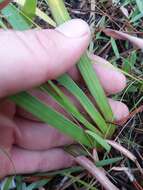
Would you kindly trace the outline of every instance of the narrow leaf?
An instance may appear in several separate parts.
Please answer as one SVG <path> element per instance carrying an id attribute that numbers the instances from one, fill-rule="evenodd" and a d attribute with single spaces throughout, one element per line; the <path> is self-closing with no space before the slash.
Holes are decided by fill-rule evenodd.
<path id="1" fill-rule="evenodd" d="M 93 120 L 98 126 L 103 133 L 105 134 L 107 131 L 107 126 L 104 120 L 93 104 L 90 100 L 85 94 L 71 78 L 66 74 L 64 74 L 64 75 L 57 79 L 60 84 L 64 86 L 67 90 L 74 95 L 86 111 Z"/>
<path id="2" fill-rule="evenodd" d="M 13 179 L 13 177 L 12 176 L 7 178 L 6 179 L 6 180 L 2 189 L 3 190 L 8 190 L 12 187 L 11 186 Z"/>
<path id="3" fill-rule="evenodd" d="M 42 19 L 49 24 L 54 27 L 56 27 L 56 23 L 52 20 L 54 19 L 52 19 L 46 14 L 38 8 L 36 8 L 36 14 L 38 17 Z"/>
<path id="4" fill-rule="evenodd" d="M 124 158 L 122 157 L 117 157 L 115 158 L 107 159 L 96 162 L 95 165 L 98 167 L 102 167 L 112 164 L 116 163 L 122 160 Z"/>
<path id="5" fill-rule="evenodd" d="M 136 3 L 140 12 L 143 13 L 143 0 L 136 0 Z"/>
<path id="6" fill-rule="evenodd" d="M 93 65 L 87 55 L 83 55 L 80 60 L 79 65 L 78 63 L 78 68 L 79 68 L 82 75 L 93 97 L 94 97 L 99 108 L 102 113 L 107 121 L 113 121 L 114 118 L 113 117 L 112 111 L 107 100 L 106 96 L 102 87 L 100 84 L 99 80 L 93 68 Z"/>
<path id="7" fill-rule="evenodd" d="M 22 7 L 22 11 L 25 15 L 31 19 L 33 19 L 35 15 L 36 10 L 37 0 L 25 0 L 24 6 Z"/>
<path id="8" fill-rule="evenodd" d="M 103 148 L 109 152 L 111 148 L 111 146 L 105 141 L 107 140 L 105 140 L 95 133 L 91 131 L 86 130 L 86 133 L 95 139 L 97 143 L 99 143 Z"/>
<path id="9" fill-rule="evenodd" d="M 103 89 L 101 86 L 97 76 L 96 75 L 93 69 L 93 67 L 91 61 L 86 54 L 83 56 L 82 57 L 77 65 L 79 69 L 81 74 L 85 81 L 92 95 L 95 99 L 98 106 L 98 107 L 102 113 L 106 120 L 111 122 L 114 118 L 113 119 L 113 114 L 106 97 Z M 68 13 L 64 4 L 63 0 L 48 0 L 48 4 L 51 10 L 52 14 L 55 19 L 55 20 L 57 23 L 58 24 L 64 23 L 65 21 L 70 20 L 70 17 Z M 108 128 L 107 131 L 108 131 L 107 133 L 111 135 L 114 131 L 115 129 L 114 125 L 110 126 L 110 131 Z"/>
<path id="10" fill-rule="evenodd" d="M 31 190 L 38 189 L 46 185 L 50 180 L 48 179 L 44 179 L 31 183 L 28 187 L 27 185 L 26 190 Z"/>
<path id="11" fill-rule="evenodd" d="M 34 174 L 34 176 L 38 176 L 42 177 L 43 176 L 47 176 L 51 177 L 57 175 L 64 175 L 65 173 L 69 173 L 70 174 L 79 172 L 84 171 L 84 168 L 83 168 L 79 166 L 75 166 L 73 167 L 72 167 L 65 169 L 53 171 L 45 173 L 38 173 Z"/>
<path id="12" fill-rule="evenodd" d="M 48 82 L 55 91 L 56 93 L 53 92 L 46 84 L 41 86 L 40 89 L 42 89 L 46 94 L 47 92 L 49 96 L 50 95 L 53 99 L 57 101 L 59 105 L 60 105 L 70 114 L 75 117 L 76 120 L 80 122 L 87 128 L 93 131 L 102 136 L 102 135 L 96 127 L 91 124 L 79 111 L 69 98 L 51 81 L 48 81 Z"/>
<path id="13" fill-rule="evenodd" d="M 111 37 L 111 43 L 112 47 L 117 59 L 121 58 L 120 57 L 120 56 L 117 45 L 115 40 Z"/>
<path id="14" fill-rule="evenodd" d="M 143 13 L 141 13 L 133 17 L 130 21 L 130 23 L 135 23 L 139 21 L 143 18 Z"/>
<path id="15" fill-rule="evenodd" d="M 13 29 L 18 30 L 26 30 L 30 28 L 29 24 L 27 23 L 23 17 L 20 12 L 15 6 L 10 3 L 10 4 L 1 11 L 2 13 L 13 28 Z"/>
<path id="16" fill-rule="evenodd" d="M 38 8 L 36 6 L 36 10 L 35 15 L 37 16 L 49 24 L 54 27 L 56 27 L 56 23 L 46 14 Z M 18 5 L 23 6 L 24 6 L 24 4 L 25 0 L 14 0 L 14 3 L 15 1 Z"/>
<path id="17" fill-rule="evenodd" d="M 62 132 L 63 133 L 68 135 L 79 142 L 87 146 L 91 147 L 91 145 L 83 129 L 78 126 L 68 119 L 61 114 L 55 111 L 50 107 L 49 107 L 36 98 L 26 92 L 22 92 L 18 94 L 14 96 L 13 96 L 9 98 L 17 104 L 17 105 L 22 107 L 27 111 L 28 111 L 38 118 L 42 121 L 56 128 Z"/>
<path id="18" fill-rule="evenodd" d="M 54 19 L 57 23 L 59 25 L 67 21 L 68 20 L 70 20 L 70 17 L 64 4 L 62 0 L 45 0 L 48 4 L 50 8 L 50 9 L 52 12 Z"/>
<path id="19" fill-rule="evenodd" d="M 6 30 L 7 28 L 6 24 L 5 24 L 1 18 L 0 19 L 0 27 L 1 27 Z"/>

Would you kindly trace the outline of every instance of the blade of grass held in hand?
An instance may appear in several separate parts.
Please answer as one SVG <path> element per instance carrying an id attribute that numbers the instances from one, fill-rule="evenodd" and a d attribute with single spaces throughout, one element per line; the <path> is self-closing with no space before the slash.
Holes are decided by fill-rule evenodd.
<path id="1" fill-rule="evenodd" d="M 28 24 L 20 13 L 20 12 L 14 5 L 10 3 L 10 4 L 1 11 L 2 13 L 9 23 L 13 28 L 13 29 L 17 30 L 21 30 L 21 31 L 25 30 L 30 29 L 30 28 L 29 24 Z"/>
<path id="2" fill-rule="evenodd" d="M 108 152 L 110 151 L 111 147 L 106 141 L 107 140 L 105 140 L 101 137 L 93 132 L 88 130 L 84 131 L 89 135 L 94 139 L 95 139 L 95 141 L 99 144 Z"/>
<path id="3" fill-rule="evenodd" d="M 79 65 L 78 63 L 78 68 L 79 68 L 86 83 L 93 97 L 94 97 L 96 102 L 106 121 L 113 121 L 113 114 L 108 102 L 106 96 L 102 87 L 97 76 L 96 75 L 93 68 L 93 65 L 92 65 L 90 60 L 87 55 L 83 55 L 80 60 Z M 107 129 L 105 135 L 108 136 L 112 135 L 115 129 L 115 126 L 113 125 L 109 125 Z"/>
<path id="4" fill-rule="evenodd" d="M 64 75 L 60 77 L 57 79 L 59 83 L 67 89 L 70 93 L 74 95 L 83 107 L 85 110 L 89 115 L 95 123 L 99 128 L 100 130 L 104 135 L 107 131 L 107 126 L 105 121 L 102 117 L 101 115 L 97 110 L 93 104 L 90 100 L 85 94 L 71 78 L 71 77 L 66 74 L 64 74 Z"/>
<path id="5" fill-rule="evenodd" d="M 57 101 L 59 105 L 60 105 L 70 114 L 75 117 L 76 120 L 83 124 L 86 128 L 90 129 L 90 130 L 95 132 L 101 136 L 102 136 L 101 132 L 84 117 L 79 111 L 69 98 L 51 81 L 48 81 L 48 82 L 53 89 L 55 91 L 53 91 L 49 88 L 47 84 L 41 86 L 40 89 L 41 89 L 46 93 L 50 95 L 53 99 Z"/>
<path id="6" fill-rule="evenodd" d="M 26 92 L 22 92 L 14 96 L 11 96 L 10 99 L 15 102 L 18 106 L 22 107 L 27 111 L 31 113 L 42 121 L 56 128 L 62 132 L 63 133 L 68 135 L 80 143 L 81 143 L 89 147 L 91 147 L 91 145 L 83 129 L 78 126 L 68 119 L 61 114 L 55 111 L 55 110 L 48 106 L 43 103 L 39 100 L 28 93 Z"/>
<path id="7" fill-rule="evenodd" d="M 78 64 L 78 67 L 93 97 L 94 97 L 99 108 L 102 113 L 107 121 L 113 121 L 113 114 L 111 109 L 109 105 L 106 97 L 104 92 L 96 75 L 94 71 L 93 72 L 93 67 L 91 62 L 87 55 L 85 54 L 80 60 Z M 70 17 L 62 0 L 48 0 L 48 4 L 51 10 L 53 16 L 58 25 L 65 22 L 65 21 L 70 20 Z M 110 130 L 110 133 L 114 132 L 114 128 L 115 127 L 111 126 L 112 130 Z"/>

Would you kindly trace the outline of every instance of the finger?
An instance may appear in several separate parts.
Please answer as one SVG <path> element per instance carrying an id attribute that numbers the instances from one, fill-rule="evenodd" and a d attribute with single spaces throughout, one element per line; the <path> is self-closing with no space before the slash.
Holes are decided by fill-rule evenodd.
<path id="1" fill-rule="evenodd" d="M 61 113 L 65 116 L 71 119 L 72 119 L 70 114 L 67 113 L 64 108 L 59 105 L 55 99 L 54 99 L 46 93 L 39 90 L 31 90 L 30 93 L 34 96 L 36 97 L 47 105 L 53 108 L 57 111 Z M 16 115 L 33 121 L 39 121 L 39 119 L 33 116 L 31 113 L 27 112 L 21 108 L 19 107 L 17 107 L 16 111 Z M 68 98 L 77 108 L 82 109 L 79 102 L 76 99 L 76 98 L 71 95 L 67 90 L 62 87 L 59 89 L 62 90 L 62 91 Z"/>
<path id="2" fill-rule="evenodd" d="M 59 131 L 54 128 L 43 123 L 31 121 L 24 119 L 16 117 L 15 121 L 20 130 L 22 135 L 18 137 L 17 136 L 16 143 L 17 145 L 26 149 L 37 150 L 44 150 L 55 147 L 72 144 L 75 141 L 65 135 L 61 134 Z M 113 111 L 114 117 L 116 120 L 117 121 L 118 121 L 128 116 L 129 112 L 129 111 L 126 105 L 121 102 L 116 101 L 109 99 L 109 103 Z M 47 137 L 48 135 L 48 139 Z"/>
<path id="3" fill-rule="evenodd" d="M 39 99 L 49 106 L 53 108 L 64 115 L 65 116 L 70 118 L 71 119 L 72 119 L 68 113 L 54 100 L 50 96 L 45 93 L 40 91 L 41 90 L 32 90 L 31 93 Z M 115 116 L 115 119 L 118 120 L 123 119 L 123 117 L 126 117 L 129 113 L 128 107 L 124 104 L 121 102 L 116 101 L 109 99 L 109 102 L 111 105 L 112 110 L 113 108 L 113 112 Z M 89 119 L 89 116 L 76 98 L 70 94 L 67 90 L 61 87 L 62 88 L 60 88 L 63 92 L 75 106 L 79 111 L 80 112 L 88 119 Z M 17 115 L 26 119 L 28 119 L 34 121 L 39 121 L 39 119 L 35 117 L 31 114 L 27 112 L 21 108 L 17 107 L 16 115 Z M 87 94 L 87 96 L 92 100 L 90 101 L 94 102 L 93 97 L 91 95 Z M 116 108 L 117 105 L 117 110 Z"/>
<path id="4" fill-rule="evenodd" d="M 129 115 L 129 110 L 127 106 L 123 103 L 119 101 L 116 101 L 112 99 L 109 99 L 109 103 L 113 112 L 115 120 L 118 121 L 119 121 L 125 118 Z"/>
<path id="5" fill-rule="evenodd" d="M 31 151 L 14 147 L 11 153 L 11 157 L 10 161 L 9 158 L 3 153 L 0 154 L 1 159 L 0 160 L 0 168 L 1 172 L 0 175 L 4 177 L 4 176 L 8 175 L 17 174 L 25 174 L 39 172 L 45 172 L 49 171 L 56 170 L 69 167 L 73 165 L 73 158 L 68 154 L 61 149 L 53 149 L 45 151 Z M 3 166 L 2 164 L 3 162 Z"/>
<path id="6" fill-rule="evenodd" d="M 10 151 L 10 150 L 12 146 L 15 142 L 15 141 L 16 135 L 17 137 L 20 136 L 20 133 L 17 127 L 13 121 L 7 117 L 1 114 L 0 115 L 0 148 L 4 149 L 5 150 Z"/>
<path id="7" fill-rule="evenodd" d="M 99 78 L 100 81 L 105 91 L 109 94 L 115 94 L 122 91 L 126 86 L 126 77 L 118 70 L 114 67 L 107 61 L 102 58 L 101 58 L 98 56 L 94 55 L 93 57 L 94 65 L 93 64 L 96 73 Z"/>
<path id="8" fill-rule="evenodd" d="M 0 104 L 0 113 L 1 113 L 9 118 L 11 118 L 11 120 L 14 116 L 16 112 L 16 105 L 11 101 L 7 99 L 1 99 Z"/>
<path id="9" fill-rule="evenodd" d="M 75 19 L 67 22 L 55 30 L 31 30 L 23 32 L 17 31 L 0 31 L 0 39 L 1 43 L 0 50 L 0 60 L 1 64 L 0 75 L 0 97 L 7 95 L 36 86 L 43 83 L 49 79 L 52 79 L 63 73 L 76 63 L 87 47 L 89 42 L 90 34 L 88 25 L 83 21 L 79 19 Z"/>
<path id="10" fill-rule="evenodd" d="M 31 121 L 29 121 L 25 119 L 20 118 L 16 117 L 18 118 L 15 118 L 15 122 L 17 125 L 22 135 L 17 137 L 15 141 L 15 144 L 23 148 L 33 150 L 46 150 L 50 148 L 63 146 L 71 144 L 75 141 L 66 135 L 62 134 L 56 129 L 43 123 Z"/>
<path id="11" fill-rule="evenodd" d="M 91 56 L 91 57 L 93 61 L 93 68 L 99 79 L 104 89 L 107 94 L 115 94 L 122 91 L 125 88 L 126 84 L 126 79 L 124 75 L 118 70 L 114 67 L 108 62 L 102 58 L 98 56 L 94 55 Z M 69 73 L 74 80 L 79 81 L 81 80 L 81 78 L 77 69 L 75 68 L 77 67 L 72 67 L 69 72 Z"/>

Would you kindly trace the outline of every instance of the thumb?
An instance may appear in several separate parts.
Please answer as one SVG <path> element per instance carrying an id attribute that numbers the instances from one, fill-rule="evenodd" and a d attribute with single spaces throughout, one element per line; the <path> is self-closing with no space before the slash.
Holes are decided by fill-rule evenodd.
<path id="1" fill-rule="evenodd" d="M 90 33 L 88 25 L 83 21 L 79 19 L 75 19 L 67 22 L 54 30 L 31 30 L 23 32 L 17 31 L 4 31 L 0 32 L 0 61 L 1 65 L 0 70 L 0 97 L 18 92 L 38 85 L 45 82 L 49 79 L 53 79 L 58 76 L 62 74 L 72 67 L 79 59 L 86 49 L 89 43 Z"/>

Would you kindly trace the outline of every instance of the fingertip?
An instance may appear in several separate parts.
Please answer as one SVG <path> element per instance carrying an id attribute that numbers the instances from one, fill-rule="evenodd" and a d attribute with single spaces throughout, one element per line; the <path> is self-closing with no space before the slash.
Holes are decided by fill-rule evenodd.
<path id="1" fill-rule="evenodd" d="M 57 31 L 61 33 L 67 37 L 72 38 L 77 38 L 85 36 L 90 36 L 91 34 L 89 26 L 84 20 L 80 19 L 73 19 L 71 20 L 70 20 L 64 23 L 55 29 Z"/>
<path id="2" fill-rule="evenodd" d="M 107 94 L 115 94 L 121 92 L 126 86 L 126 77 L 119 71 L 115 68 L 111 67 L 109 67 L 109 66 L 105 64 L 101 64 L 97 63 L 98 64 L 94 64 L 94 66 L 95 72 L 96 72 L 103 87 Z"/>
<path id="3" fill-rule="evenodd" d="M 128 108 L 124 103 L 110 99 L 109 98 L 109 103 L 113 112 L 114 116 L 116 121 L 120 121 L 125 118 L 129 115 L 129 109 Z"/>
<path id="4" fill-rule="evenodd" d="M 123 74 L 119 71 L 115 69 L 111 69 L 113 79 L 112 77 L 113 82 L 114 80 L 114 85 L 112 86 L 111 93 L 114 94 L 121 92 L 126 86 L 126 78 L 124 74 Z"/>
<path id="5" fill-rule="evenodd" d="M 74 158 L 72 157 L 67 153 L 63 150 L 59 148 L 51 149 L 44 151 L 30 151 L 25 149 L 21 149 L 17 147 L 14 147 L 12 151 L 12 155 L 11 160 L 12 160 L 15 167 L 15 171 L 14 170 L 11 164 L 9 171 L 5 171 L 6 175 L 16 174 L 15 173 L 16 170 L 17 175 L 18 174 L 24 174 L 40 172 L 45 172 L 67 168 L 73 166 L 74 162 Z"/>

